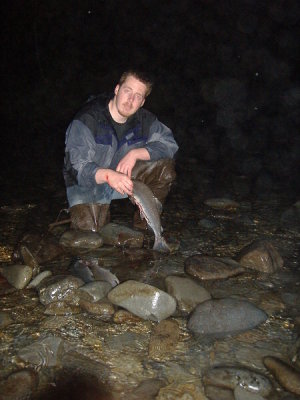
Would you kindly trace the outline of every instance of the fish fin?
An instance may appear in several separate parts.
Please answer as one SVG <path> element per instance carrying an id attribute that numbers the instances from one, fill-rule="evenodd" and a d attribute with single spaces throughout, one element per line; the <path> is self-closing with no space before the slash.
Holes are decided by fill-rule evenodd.
<path id="1" fill-rule="evenodd" d="M 155 241 L 154 243 L 153 250 L 163 253 L 170 253 L 170 249 L 167 243 L 163 237 L 158 237 L 160 238 L 155 237 Z"/>

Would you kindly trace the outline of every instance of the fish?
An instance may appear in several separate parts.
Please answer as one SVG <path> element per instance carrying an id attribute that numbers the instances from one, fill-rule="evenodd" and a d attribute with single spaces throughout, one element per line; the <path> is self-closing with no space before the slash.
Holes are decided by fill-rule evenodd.
<path id="1" fill-rule="evenodd" d="M 77 257 L 71 261 L 69 269 L 71 273 L 75 276 L 80 278 L 86 283 L 92 282 L 95 281 L 94 275 L 88 266 L 85 261 L 84 261 L 78 257 Z"/>
<path id="2" fill-rule="evenodd" d="M 82 279 L 86 283 L 93 282 L 97 280 L 102 280 L 110 283 L 113 287 L 117 286 L 120 282 L 116 275 L 115 275 L 108 270 L 99 266 L 98 259 L 93 257 L 86 259 L 82 259 L 77 257 L 70 263 L 70 272 L 74 275 Z"/>
<path id="3" fill-rule="evenodd" d="M 102 280 L 110 283 L 113 287 L 117 286 L 120 282 L 116 275 L 111 272 L 107 269 L 100 267 L 97 258 L 90 258 L 84 261 L 93 274 L 94 280 Z"/>
<path id="4" fill-rule="evenodd" d="M 165 239 L 163 238 L 162 233 L 163 230 L 161 224 L 160 215 L 162 208 L 162 206 L 158 199 L 156 198 L 151 190 L 147 185 L 140 181 L 134 180 L 133 183 L 133 191 L 131 196 L 129 196 L 132 203 L 137 205 L 139 209 L 141 218 L 145 218 L 147 224 L 152 230 L 155 236 L 153 250 L 164 253 L 169 253 L 170 249 Z"/>

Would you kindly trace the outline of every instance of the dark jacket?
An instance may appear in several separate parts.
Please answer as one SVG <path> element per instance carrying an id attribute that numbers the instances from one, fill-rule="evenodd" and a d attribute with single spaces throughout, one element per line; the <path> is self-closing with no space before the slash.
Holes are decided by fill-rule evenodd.
<path id="1" fill-rule="evenodd" d="M 178 149 L 178 146 L 170 129 L 159 121 L 154 114 L 142 108 L 127 120 L 128 129 L 121 140 L 119 141 L 113 126 L 108 108 L 109 99 L 104 99 L 103 96 L 98 96 L 90 101 L 78 112 L 68 128 L 66 134 L 66 141 L 64 167 L 64 174 L 65 182 L 67 187 L 78 185 L 91 188 L 96 185 L 95 176 L 96 171 L 100 168 L 105 168 L 116 169 L 119 162 L 131 149 L 138 148 L 146 148 L 150 155 L 150 160 L 153 161 L 163 158 L 172 158 Z"/>

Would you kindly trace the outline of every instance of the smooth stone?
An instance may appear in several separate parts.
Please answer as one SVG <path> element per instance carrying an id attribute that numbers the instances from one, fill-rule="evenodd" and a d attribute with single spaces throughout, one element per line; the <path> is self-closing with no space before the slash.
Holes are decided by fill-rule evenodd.
<path id="1" fill-rule="evenodd" d="M 290 365 L 276 357 L 268 356 L 263 358 L 263 362 L 266 367 L 271 372 L 282 387 L 295 394 L 300 395 L 300 372 L 298 371 Z"/>
<path id="2" fill-rule="evenodd" d="M 59 241 L 60 245 L 65 247 L 69 247 L 75 249 L 97 249 L 103 245 L 103 239 L 98 233 L 94 232 L 86 232 L 71 230 L 67 230 L 69 231 L 64 232 Z"/>
<path id="3" fill-rule="evenodd" d="M 203 383 L 206 385 L 211 385 L 223 388 L 234 390 L 238 386 L 242 386 L 250 392 L 258 394 L 262 396 L 268 396 L 272 391 L 272 387 L 271 383 L 267 377 L 261 374 L 254 371 L 249 370 L 245 368 L 233 367 L 224 367 L 220 366 L 211 369 L 207 371 L 203 378 Z"/>
<path id="4" fill-rule="evenodd" d="M 155 400 L 179 400 L 183 399 L 192 400 L 207 400 L 207 398 L 202 392 L 201 388 L 197 385 L 193 383 L 180 383 L 174 382 L 166 386 L 161 388 Z"/>
<path id="5" fill-rule="evenodd" d="M 33 271 L 31 267 L 26 265 L 18 264 L 14 264 L 16 265 L 12 265 L 0 267 L 0 272 L 7 280 L 11 285 L 17 289 L 21 289 L 25 288 L 32 278 L 32 275 Z"/>
<path id="6" fill-rule="evenodd" d="M 67 325 L 69 325 L 69 319 L 63 316 L 58 315 L 56 316 L 52 316 L 47 318 L 42 321 L 40 325 L 42 328 L 49 329 L 59 329 Z"/>
<path id="7" fill-rule="evenodd" d="M 9 375 L 6 379 L 0 382 L 0 400 L 22 400 L 29 399 L 33 392 L 36 388 L 38 384 L 38 377 L 37 373 L 32 370 L 28 370 L 24 369 L 13 373 Z"/>
<path id="8" fill-rule="evenodd" d="M 13 323 L 13 321 L 9 314 L 6 312 L 1 312 L 0 310 L 0 329 L 3 328 L 4 328 L 9 325 Z"/>
<path id="9" fill-rule="evenodd" d="M 227 258 L 221 258 L 204 256 L 197 254 L 189 257 L 185 260 L 185 271 L 190 275 L 196 278 L 201 280 L 222 279 L 226 279 L 243 273 L 245 269 L 235 261 L 231 259 Z"/>
<path id="10" fill-rule="evenodd" d="M 122 309 L 118 310 L 117 310 L 114 315 L 113 318 L 114 323 L 122 324 L 125 323 L 137 323 L 143 320 L 141 318 L 126 310 Z"/>
<path id="11" fill-rule="evenodd" d="M 227 336 L 234 335 L 253 328 L 266 321 L 267 317 L 266 313 L 248 301 L 229 298 L 225 298 L 223 299 L 216 299 L 208 300 L 196 306 L 190 317 L 187 325 L 189 330 L 198 335 L 210 335 L 216 338 L 222 338 Z"/>
<path id="12" fill-rule="evenodd" d="M 150 337 L 148 354 L 151 359 L 159 360 L 173 353 L 179 340 L 180 333 L 179 324 L 174 320 L 167 319 L 159 322 L 152 332 Z"/>
<path id="13" fill-rule="evenodd" d="M 71 305 L 63 301 L 57 301 L 51 303 L 47 305 L 44 311 L 45 316 L 46 315 L 61 315 L 59 316 L 65 315 L 79 314 L 81 311 L 80 307 L 75 305 Z"/>
<path id="14" fill-rule="evenodd" d="M 101 317 L 102 320 L 110 320 L 114 314 L 115 310 L 113 304 L 107 301 L 91 302 L 84 300 L 80 300 L 80 306 L 82 309 L 90 314 L 96 315 L 100 317 Z"/>
<path id="15" fill-rule="evenodd" d="M 226 198 L 212 198 L 204 201 L 204 205 L 205 204 L 213 208 L 218 209 L 231 210 L 235 210 L 240 206 L 239 203 L 233 200 Z"/>
<path id="16" fill-rule="evenodd" d="M 154 321 L 160 321 L 169 317 L 176 311 L 176 303 L 175 299 L 163 291 L 153 286 L 132 280 L 125 281 L 111 290 L 108 294 L 108 299 L 114 304 L 124 308 L 136 315 L 144 319 L 148 319 Z"/>
<path id="17" fill-rule="evenodd" d="M 154 379 L 148 379 L 144 381 L 143 381 L 131 392 L 126 395 L 126 400 L 153 400 L 158 393 L 160 388 L 164 386 L 165 386 L 165 382 L 163 380 L 152 378 Z"/>
<path id="18" fill-rule="evenodd" d="M 49 277 L 52 276 L 52 272 L 48 270 L 47 270 L 40 273 L 31 281 L 27 287 L 27 289 L 34 288 L 36 288 L 44 279 Z"/>
<path id="19" fill-rule="evenodd" d="M 265 400 L 265 398 L 260 395 L 249 391 L 240 386 L 236 386 L 234 390 L 234 399 L 237 400 Z"/>
<path id="20" fill-rule="evenodd" d="M 206 385 L 208 386 L 205 386 L 205 393 L 209 400 L 235 400 L 234 395 L 232 390 L 210 385 Z"/>
<path id="21" fill-rule="evenodd" d="M 114 223 L 109 223 L 103 227 L 100 233 L 103 239 L 103 243 L 107 245 L 117 246 L 121 246 L 133 248 L 139 248 L 143 247 L 144 235 L 142 232 L 128 228 L 128 227 Z"/>
<path id="22" fill-rule="evenodd" d="M 96 302 L 101 299 L 105 297 L 112 288 L 112 286 L 109 282 L 101 281 L 95 281 L 85 284 L 86 285 L 80 287 L 77 292 L 80 298 L 80 299 L 85 300 L 91 302 Z"/>
<path id="23" fill-rule="evenodd" d="M 18 352 L 18 356 L 24 361 L 33 365 L 41 367 L 47 366 L 49 367 L 58 366 L 60 358 L 64 352 L 64 344 L 63 340 L 59 337 L 54 336 L 50 336 L 43 339 L 38 340 L 27 346 L 23 348 Z"/>
<path id="24" fill-rule="evenodd" d="M 207 290 L 191 279 L 177 276 L 168 276 L 165 280 L 167 291 L 170 295 L 176 299 L 178 307 L 181 311 L 190 312 L 194 309 L 196 305 L 205 301 L 211 298 L 210 294 Z"/>
<path id="25" fill-rule="evenodd" d="M 237 257 L 238 262 L 244 267 L 256 270 L 260 272 L 267 273 L 272 273 L 283 267 L 284 262 L 283 259 L 275 248 L 270 242 L 263 240 L 256 240 L 249 245 L 243 248 L 240 252 Z"/>
<path id="26" fill-rule="evenodd" d="M 39 272 L 39 264 L 36 259 L 26 245 L 21 245 L 20 248 L 20 252 L 23 259 L 24 264 L 29 266 L 32 268 L 33 272 L 33 276 L 36 276 Z"/>
<path id="27" fill-rule="evenodd" d="M 56 276 L 45 279 L 42 284 L 38 289 L 39 299 L 42 304 L 46 305 L 52 302 L 59 301 L 67 301 L 74 302 L 74 297 L 77 289 L 85 284 L 80 278 L 69 275 L 70 276 Z"/>

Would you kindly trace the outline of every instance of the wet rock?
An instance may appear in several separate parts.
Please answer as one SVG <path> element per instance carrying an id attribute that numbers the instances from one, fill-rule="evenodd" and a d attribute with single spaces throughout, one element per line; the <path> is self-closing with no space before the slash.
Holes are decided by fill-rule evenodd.
<path id="1" fill-rule="evenodd" d="M 181 400 L 185 399 L 198 400 L 207 400 L 207 397 L 203 393 L 199 386 L 192 383 L 176 383 L 174 382 L 169 385 L 164 387 L 159 390 L 159 395 L 154 399 L 159 400 Z"/>
<path id="2" fill-rule="evenodd" d="M 64 344 L 63 340 L 59 337 L 54 336 L 50 336 L 43 339 L 41 339 L 23 348 L 18 352 L 18 356 L 24 361 L 33 365 L 41 367 L 48 366 L 48 367 L 57 366 L 59 363 L 60 358 L 64 352 Z"/>
<path id="3" fill-rule="evenodd" d="M 80 299 L 85 300 L 91 302 L 96 302 L 101 299 L 105 297 L 110 290 L 112 289 L 112 285 L 110 283 L 102 281 L 96 281 L 85 284 L 85 285 L 80 287 L 77 292 L 80 298 Z"/>
<path id="4" fill-rule="evenodd" d="M 163 320 L 156 326 L 151 334 L 148 353 L 149 357 L 156 360 L 159 360 L 173 353 L 179 340 L 180 331 L 178 323 L 174 320 Z"/>
<path id="5" fill-rule="evenodd" d="M 52 272 L 48 270 L 47 270 L 40 273 L 31 281 L 27 287 L 27 289 L 34 288 L 36 288 L 42 281 L 43 280 L 48 277 L 52 276 Z"/>
<path id="6" fill-rule="evenodd" d="M 120 324 L 127 323 L 137 323 L 141 321 L 142 319 L 139 317 L 126 310 L 121 309 L 116 311 L 113 317 L 113 321 L 116 323 Z"/>
<path id="7" fill-rule="evenodd" d="M 177 276 L 168 276 L 165 280 L 167 291 L 170 295 L 176 299 L 178 307 L 181 311 L 191 312 L 197 304 L 201 303 L 211 298 L 210 293 L 204 288 L 191 279 Z"/>
<path id="8" fill-rule="evenodd" d="M 276 357 L 266 356 L 263 360 L 264 364 L 273 375 L 280 384 L 282 386 L 287 390 L 295 394 L 300 395 L 300 372 L 291 366 L 280 359 Z"/>
<path id="9" fill-rule="evenodd" d="M 33 276 L 36 276 L 39 272 L 39 264 L 33 255 L 30 251 L 27 246 L 23 245 L 20 246 L 20 251 L 24 264 L 25 264 L 31 267 L 33 271 Z"/>
<path id="10" fill-rule="evenodd" d="M 91 302 L 85 300 L 81 300 L 80 303 L 80 307 L 85 311 L 91 314 L 99 316 L 103 320 L 110 320 L 113 315 L 114 315 L 115 310 L 113 304 L 107 301 Z"/>
<path id="11" fill-rule="evenodd" d="M 114 304 L 124 308 L 136 315 L 144 319 L 147 319 L 155 321 L 160 321 L 169 317 L 176 311 L 176 300 L 168 294 L 153 286 L 132 280 L 125 281 L 127 282 L 122 283 L 113 289 L 108 294 L 108 299 Z"/>
<path id="12" fill-rule="evenodd" d="M 205 388 L 205 393 L 207 396 L 209 400 L 235 400 L 234 395 L 232 390 L 214 386 L 210 385 L 207 385 Z"/>
<path id="13" fill-rule="evenodd" d="M 46 237 L 42 237 L 41 235 L 33 233 L 27 233 L 22 239 L 20 243 L 19 251 L 26 265 L 30 265 L 28 258 L 31 259 L 31 262 L 38 265 L 51 261 L 65 253 L 64 249 L 52 235 L 48 233 Z M 22 251 L 22 247 L 27 247 L 27 251 Z M 27 252 L 31 253 L 26 255 Z M 26 257 L 26 262 L 24 257 Z"/>
<path id="14" fill-rule="evenodd" d="M 133 248 L 141 248 L 143 245 L 144 235 L 142 232 L 131 229 L 125 226 L 113 223 L 109 223 L 103 227 L 100 233 L 104 244 L 116 246 L 123 246 Z"/>
<path id="15" fill-rule="evenodd" d="M 241 386 L 237 386 L 234 390 L 234 399 L 237 400 L 265 400 L 265 398 L 260 395 L 256 393 L 250 392 L 242 387 Z"/>
<path id="16" fill-rule="evenodd" d="M 42 304 L 46 305 L 52 302 L 59 301 L 66 301 L 71 302 L 75 300 L 76 289 L 77 289 L 85 283 L 80 279 L 72 276 L 56 276 L 54 277 L 46 278 L 42 284 L 38 289 L 39 299 Z"/>
<path id="17" fill-rule="evenodd" d="M 44 311 L 45 316 L 46 315 L 58 315 L 62 316 L 63 315 L 68 315 L 77 314 L 81 312 L 81 310 L 79 306 L 69 304 L 63 301 L 57 301 L 51 303 L 47 305 Z"/>
<path id="18" fill-rule="evenodd" d="M 16 372 L 15 372 L 8 376 L 8 378 L 0 382 L 0 396 L 1 400 L 24 400 L 30 398 L 33 392 L 36 388 L 38 384 L 38 378 L 37 373 L 31 370 L 21 370 Z"/>
<path id="19" fill-rule="evenodd" d="M 238 275 L 244 272 L 246 270 L 242 266 L 235 261 L 228 258 L 221 258 L 213 257 L 198 255 L 197 254 L 189 257 L 185 260 L 185 272 L 201 280 L 222 279 L 226 279 L 230 277 Z"/>
<path id="20" fill-rule="evenodd" d="M 4 328 L 12 323 L 13 323 L 13 321 L 10 316 L 7 312 L 1 312 L 0 310 L 0 329 L 3 328 Z"/>
<path id="21" fill-rule="evenodd" d="M 11 285 L 18 289 L 22 289 L 25 288 L 30 281 L 32 277 L 32 273 L 33 271 L 31 267 L 26 265 L 17 264 L 13 265 L 12 265 L 0 267 L 0 272 L 7 280 Z"/>
<path id="22" fill-rule="evenodd" d="M 126 399 L 129 400 L 153 400 L 158 393 L 160 388 L 164 386 L 165 386 L 165 382 L 161 380 L 157 379 L 150 379 L 143 381 L 131 392 L 126 395 Z"/>
<path id="23" fill-rule="evenodd" d="M 204 205 L 205 204 L 215 209 L 231 210 L 235 210 L 240 206 L 239 203 L 233 200 L 226 198 L 212 198 L 204 201 Z"/>
<path id="24" fill-rule="evenodd" d="M 237 386 L 241 386 L 246 389 L 250 392 L 258 394 L 262 396 L 268 396 L 272 390 L 272 386 L 268 378 L 261 374 L 254 371 L 249 370 L 245 368 L 231 367 L 216 367 L 211 369 L 204 375 L 203 379 L 204 385 L 211 385 L 223 388 L 234 390 Z"/>
<path id="25" fill-rule="evenodd" d="M 243 248 L 238 255 L 237 259 L 241 265 L 247 268 L 253 269 L 265 273 L 272 273 L 283 267 L 284 262 L 280 255 L 273 245 L 269 242 L 264 240 L 256 240 L 249 245 Z"/>
<path id="26" fill-rule="evenodd" d="M 208 300 L 196 306 L 189 319 L 187 327 L 194 333 L 200 335 L 209 335 L 213 337 L 220 338 L 239 333 L 253 328 L 262 323 L 267 319 L 267 315 L 261 310 L 248 301 L 228 298 L 213 300 Z"/>
<path id="27" fill-rule="evenodd" d="M 282 213 L 280 220 L 280 223 L 281 227 L 287 230 L 300 233 L 300 201 L 298 201 L 291 207 Z"/>
<path id="28" fill-rule="evenodd" d="M 69 319 L 63 316 L 62 316 L 56 315 L 58 316 L 52 316 L 47 318 L 42 321 L 40 325 L 42 328 L 49 329 L 58 329 L 63 327 L 69 324 L 70 323 Z"/>
<path id="29" fill-rule="evenodd" d="M 103 240 L 101 236 L 97 233 L 93 232 L 86 232 L 80 231 L 71 230 L 64 232 L 59 241 L 60 245 L 68 248 L 77 249 L 97 249 L 103 245 Z"/>

